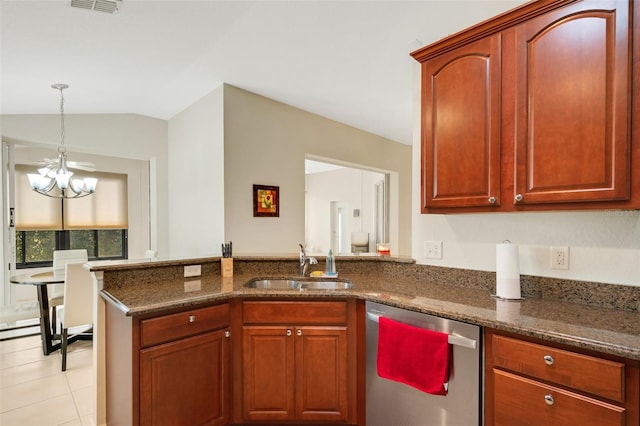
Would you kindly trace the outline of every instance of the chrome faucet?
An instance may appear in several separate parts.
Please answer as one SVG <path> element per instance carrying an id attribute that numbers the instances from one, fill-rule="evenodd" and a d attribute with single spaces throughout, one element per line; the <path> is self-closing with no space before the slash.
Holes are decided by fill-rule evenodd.
<path id="1" fill-rule="evenodd" d="M 305 250 L 305 247 L 301 244 L 299 244 L 300 248 L 299 259 L 299 275 L 302 277 L 306 277 L 310 276 L 310 269 L 309 265 L 314 265 L 318 263 L 314 257 L 307 257 Z"/>

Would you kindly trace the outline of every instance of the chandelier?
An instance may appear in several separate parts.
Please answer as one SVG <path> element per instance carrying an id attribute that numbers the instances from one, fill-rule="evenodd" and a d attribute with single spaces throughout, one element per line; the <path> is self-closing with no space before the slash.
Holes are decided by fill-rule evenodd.
<path id="1" fill-rule="evenodd" d="M 51 162 L 45 167 L 38 169 L 38 174 L 27 174 L 32 189 L 40 194 L 50 197 L 57 198 L 77 198 L 87 196 L 94 193 L 97 183 L 97 178 L 87 178 L 81 179 L 73 178 L 74 173 L 69 170 L 66 151 L 64 144 L 65 140 L 64 109 L 64 99 L 63 90 L 69 87 L 67 84 L 52 84 L 52 88 L 60 91 L 61 143 L 57 150 L 58 154 L 58 159 Z M 56 186 L 60 191 L 51 192 Z"/>

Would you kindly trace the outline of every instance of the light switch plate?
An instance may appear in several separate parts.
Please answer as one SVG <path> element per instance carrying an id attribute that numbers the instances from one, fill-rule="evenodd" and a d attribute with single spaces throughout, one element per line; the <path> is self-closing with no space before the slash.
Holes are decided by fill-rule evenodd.
<path id="1" fill-rule="evenodd" d="M 188 266 L 184 266 L 184 277 L 191 277 L 200 276 L 201 274 L 201 265 L 186 265 Z"/>
<path id="2" fill-rule="evenodd" d="M 550 263 L 551 269 L 560 269 L 569 270 L 569 247 L 564 247 L 551 247 L 550 256 Z"/>
<path id="3" fill-rule="evenodd" d="M 193 280 L 187 281 L 184 282 L 184 291 L 187 292 L 200 291 L 202 287 L 201 281 L 202 280 L 198 279 L 197 280 Z"/>
<path id="4" fill-rule="evenodd" d="M 430 259 L 442 259 L 442 241 L 424 241 L 424 257 Z"/>

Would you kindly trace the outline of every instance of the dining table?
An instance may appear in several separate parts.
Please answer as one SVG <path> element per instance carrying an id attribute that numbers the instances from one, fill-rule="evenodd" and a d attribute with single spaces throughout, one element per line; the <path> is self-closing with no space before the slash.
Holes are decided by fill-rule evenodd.
<path id="1" fill-rule="evenodd" d="M 60 336 L 53 333 L 52 328 L 49 311 L 49 305 L 47 284 L 65 284 L 65 274 L 64 269 L 54 271 L 53 267 L 50 270 L 36 272 L 31 274 L 27 273 L 13 276 L 10 277 L 10 283 L 20 285 L 34 285 L 37 291 L 40 314 L 40 328 L 43 351 L 44 355 L 48 355 L 54 351 L 60 349 Z"/>

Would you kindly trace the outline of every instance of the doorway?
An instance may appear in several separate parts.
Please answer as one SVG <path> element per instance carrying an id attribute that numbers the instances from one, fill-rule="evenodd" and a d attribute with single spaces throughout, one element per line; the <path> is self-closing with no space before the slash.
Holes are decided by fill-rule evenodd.
<path id="1" fill-rule="evenodd" d="M 348 219 L 349 207 L 349 203 L 341 201 L 331 201 L 331 248 L 334 254 L 347 254 L 351 252 L 350 247 L 350 224 Z"/>
<path id="2" fill-rule="evenodd" d="M 305 235 L 307 246 L 311 252 L 326 255 L 330 248 L 336 254 L 351 254 L 355 252 L 375 252 L 375 242 L 389 242 L 389 196 L 388 173 L 353 164 L 333 163 L 329 160 L 305 159 L 306 178 Z M 352 232 L 360 239 L 364 234 L 368 242 L 363 250 L 352 250 Z"/>

